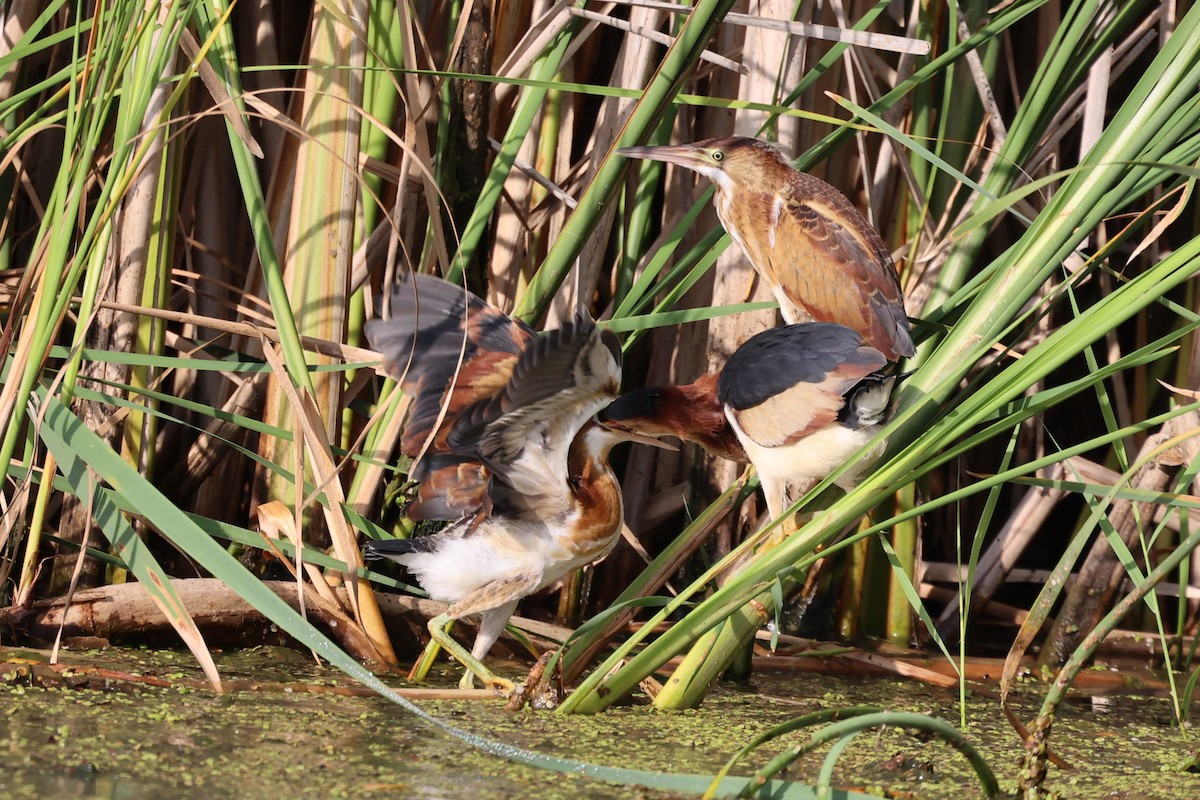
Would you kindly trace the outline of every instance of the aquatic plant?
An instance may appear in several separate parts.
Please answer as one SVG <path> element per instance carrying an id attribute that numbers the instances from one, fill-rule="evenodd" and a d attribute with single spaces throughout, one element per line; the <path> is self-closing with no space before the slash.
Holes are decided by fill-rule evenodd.
<path id="1" fill-rule="evenodd" d="M 630 454 L 624 472 L 629 524 L 641 542 L 567 587 L 556 616 L 572 627 L 612 605 L 616 610 L 569 641 L 561 659 L 569 677 L 586 677 L 561 708 L 599 712 L 681 655 L 656 705 L 691 707 L 783 609 L 820 559 L 842 558 L 837 630 L 930 641 L 961 665 L 970 647 L 965 620 L 994 612 L 1014 555 L 1037 532 L 1072 531 L 1045 546 L 1056 561 L 1016 640 L 1015 666 L 1077 573 L 1041 656 L 1047 669 L 1069 661 L 1040 719 L 1048 720 L 1071 675 L 1119 613 L 1141 604 L 1173 672 L 1192 658 L 1172 644 L 1195 620 L 1150 589 L 1189 553 L 1197 419 L 1195 350 L 1197 239 L 1189 220 L 1200 145 L 1200 15 L 1146 2 L 909 6 L 901 19 L 888 18 L 889 2 L 848 4 L 845 18 L 793 22 L 794 34 L 758 29 L 726 0 L 702 0 L 687 14 L 639 5 L 610 18 L 581 7 L 484 4 L 313 3 L 310 7 L 214 2 L 77 4 L 12 0 L 0 49 L 0 181 L 9 199 L 0 228 L 4 357 L 0 453 L 7 470 L 0 538 L 0 620 L 20 617 L 35 599 L 136 577 L 219 685 L 202 636 L 171 582 L 200 569 L 221 579 L 292 636 L 361 677 L 354 663 L 259 579 L 279 568 L 296 578 L 300 611 L 317 607 L 341 647 L 364 659 L 398 662 L 371 586 L 405 587 L 402 579 L 362 569 L 356 539 L 376 535 L 385 485 L 402 496 L 405 464 L 391 463 L 405 404 L 394 387 L 375 380 L 360 328 L 398 271 L 418 268 L 455 276 L 531 321 L 557 320 L 584 302 L 625 339 L 631 384 L 682 382 L 710 369 L 774 314 L 769 299 L 753 296 L 703 191 L 689 174 L 615 158 L 619 146 L 730 133 L 770 136 L 852 196 L 898 254 L 920 347 L 887 429 L 888 455 L 846 495 L 823 483 L 798 503 L 809 524 L 773 548 L 755 510 L 752 476 L 695 455 Z M 627 32 L 628 27 L 670 31 L 669 47 Z M 793 14 L 792 4 L 762 2 L 763 13 Z M 1120 602 L 1112 595 L 1126 577 L 1137 587 Z"/>

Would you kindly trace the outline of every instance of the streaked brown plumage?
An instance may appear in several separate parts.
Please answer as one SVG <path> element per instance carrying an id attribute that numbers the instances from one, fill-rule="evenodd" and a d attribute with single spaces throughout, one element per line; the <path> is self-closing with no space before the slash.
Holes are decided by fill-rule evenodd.
<path id="1" fill-rule="evenodd" d="M 844 326 L 830 323 L 800 323 L 767 330 L 749 339 L 729 358 L 719 374 L 707 375 L 689 386 L 643 389 L 625 394 L 597 415 L 606 426 L 647 435 L 671 435 L 698 443 L 711 453 L 735 460 L 748 460 L 756 467 L 772 518 L 777 517 L 798 498 L 797 492 L 813 480 L 822 480 L 844 464 L 869 441 L 882 421 L 895 378 L 878 372 L 888 363 L 881 352 L 865 344 L 858 333 Z M 837 482 L 846 489 L 851 488 L 877 450 L 867 454 Z M 712 409 L 720 409 L 722 425 L 713 419 Z"/>
<path id="2" fill-rule="evenodd" d="M 403 281 L 392 296 L 392 318 L 367 324 L 367 338 L 383 356 L 385 368 L 412 397 L 412 407 L 401 445 L 405 454 L 418 459 L 409 476 L 422 482 L 417 502 L 409 507 L 409 517 L 452 520 L 452 525 L 436 534 L 412 539 L 368 542 L 363 551 L 371 557 L 392 559 L 408 567 L 432 598 L 450 603 L 448 610 L 428 623 L 433 640 L 453 653 L 468 669 L 462 684 L 470 686 L 472 673 L 494 687 L 511 690 L 512 684 L 491 674 L 481 662 L 521 599 L 606 554 L 616 542 L 622 519 L 621 492 L 606 457 L 617 442 L 642 437 L 606 428 L 594 421 L 594 414 L 616 396 L 620 381 L 620 349 L 615 337 L 582 312 L 561 329 L 540 335 L 459 288 L 431 276 L 417 275 Z M 472 614 L 483 615 L 474 647 L 469 653 L 445 631 L 450 621 Z M 421 679 L 431 660 L 423 659 L 413 671 Z"/>
<path id="3" fill-rule="evenodd" d="M 727 137 L 674 146 L 623 148 L 618 153 L 628 157 L 663 161 L 690 169 L 708 177 L 715 187 L 714 205 L 722 224 L 778 299 L 783 318 L 789 324 L 810 321 L 836 322 L 859 332 L 867 342 L 893 362 L 915 353 L 904 308 L 902 292 L 892 257 L 876 231 L 840 191 L 816 177 L 795 170 L 772 144 L 744 137 Z"/>

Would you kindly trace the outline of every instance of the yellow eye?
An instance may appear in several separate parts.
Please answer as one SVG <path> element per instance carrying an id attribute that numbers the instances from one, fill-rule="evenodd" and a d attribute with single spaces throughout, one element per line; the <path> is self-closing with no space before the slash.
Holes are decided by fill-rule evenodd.
<path id="1" fill-rule="evenodd" d="M 716 150 L 712 152 L 711 157 L 714 162 L 720 163 L 724 158 L 725 154 L 721 150 Z"/>

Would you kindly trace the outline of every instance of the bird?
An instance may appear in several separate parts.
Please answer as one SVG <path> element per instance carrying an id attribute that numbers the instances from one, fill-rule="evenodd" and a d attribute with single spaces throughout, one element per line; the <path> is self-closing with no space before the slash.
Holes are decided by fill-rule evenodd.
<path id="1" fill-rule="evenodd" d="M 459 686 L 471 688 L 475 677 L 504 695 L 513 692 L 513 683 L 493 674 L 482 662 L 521 599 L 553 583 L 572 570 L 604 557 L 614 547 L 623 522 L 622 491 L 606 458 L 614 445 L 625 440 L 658 441 L 597 423 L 594 414 L 618 395 L 621 377 L 621 350 L 617 337 L 582 311 L 559 329 L 540 336 L 526 324 L 504 314 L 464 289 L 429 275 L 415 274 L 399 282 L 391 297 L 391 318 L 368 322 L 365 337 L 412 400 L 400 451 L 415 460 L 408 477 L 421 483 L 416 500 L 405 512 L 412 519 L 443 519 L 451 523 L 438 533 L 405 539 L 367 541 L 365 556 L 404 564 L 431 597 L 449 604 L 445 612 L 429 620 L 432 643 L 410 677 L 423 680 L 438 646 L 446 648 L 466 669 Z M 474 614 L 481 616 L 478 634 L 469 653 L 447 630 L 452 621 Z"/>
<path id="2" fill-rule="evenodd" d="M 774 294 L 786 324 L 814 321 L 840 323 L 862 334 L 868 344 L 894 362 L 916 353 L 904 307 L 904 298 L 893 259 L 877 232 L 841 192 L 820 178 L 795 170 L 775 145 L 749 137 L 723 137 L 680 145 L 625 147 L 616 152 L 628 158 L 656 160 L 687 168 L 708 178 L 715 187 L 714 205 L 721 223 Z"/>
<path id="3" fill-rule="evenodd" d="M 746 463 L 749 459 L 722 405 L 718 400 L 718 384 L 720 372 L 705 373 L 691 384 L 656 386 L 637 389 L 624 393 L 598 414 L 598 419 L 613 428 L 633 431 L 646 436 L 672 436 L 698 444 L 709 454 L 732 461 Z"/>
<path id="4" fill-rule="evenodd" d="M 599 413 L 598 420 L 609 428 L 651 436 L 672 435 L 701 445 L 706 451 L 724 458 L 751 463 L 758 473 L 771 519 L 778 519 L 814 481 L 823 479 L 845 464 L 871 439 L 884 419 L 894 382 L 903 376 L 883 372 L 889 360 L 854 330 L 836 323 L 797 323 L 769 329 L 752 336 L 733 353 L 718 373 L 706 374 L 690 385 L 643 388 L 624 394 Z M 853 488 L 861 474 L 886 444 L 880 442 L 834 482 L 845 490 Z"/>

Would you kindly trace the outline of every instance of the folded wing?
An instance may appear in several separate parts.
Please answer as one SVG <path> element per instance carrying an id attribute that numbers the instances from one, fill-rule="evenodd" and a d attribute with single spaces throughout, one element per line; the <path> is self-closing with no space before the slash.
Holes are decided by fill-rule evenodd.
<path id="1" fill-rule="evenodd" d="M 830 323 L 806 323 L 770 329 L 751 338 L 732 355 L 723 368 L 718 384 L 718 398 L 746 436 L 763 447 L 778 447 L 793 443 L 836 420 L 845 403 L 844 395 L 866 376 L 886 365 L 887 360 L 879 351 L 863 344 L 860 335 L 842 325 Z"/>

